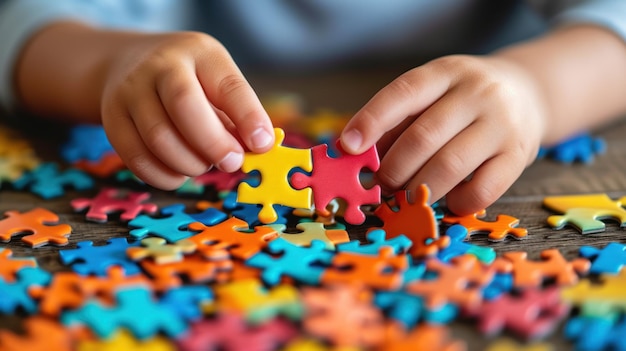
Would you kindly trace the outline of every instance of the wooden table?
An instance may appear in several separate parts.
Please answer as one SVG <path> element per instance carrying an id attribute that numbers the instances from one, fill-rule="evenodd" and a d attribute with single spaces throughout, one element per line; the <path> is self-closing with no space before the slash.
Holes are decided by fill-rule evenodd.
<path id="1" fill-rule="evenodd" d="M 508 240 L 498 243 L 489 243 L 484 236 L 473 237 L 473 243 L 492 246 L 499 253 L 516 250 L 528 251 L 531 259 L 536 259 L 540 251 L 550 248 L 558 248 L 568 258 L 577 257 L 578 248 L 582 245 L 602 246 L 611 241 L 624 241 L 622 231 L 616 223 L 608 223 L 606 232 L 592 235 L 582 235 L 570 227 L 556 232 L 546 225 L 546 218 L 552 213 L 541 206 L 544 197 L 548 195 L 602 192 L 614 198 L 626 195 L 626 137 L 626 122 L 619 122 L 600 130 L 595 133 L 607 140 L 608 152 L 589 165 L 577 164 L 565 165 L 548 160 L 540 160 L 528 168 L 503 197 L 488 209 L 488 219 L 494 219 L 497 214 L 508 214 L 521 219 L 520 226 L 529 229 L 529 237 L 522 241 Z M 401 68 L 387 70 L 382 73 L 357 70 L 345 73 L 318 74 L 296 77 L 285 77 L 265 75 L 250 76 L 251 82 L 261 96 L 276 92 L 293 92 L 299 94 L 311 108 L 323 107 L 341 111 L 355 111 L 378 89 L 400 72 Z M 13 191 L 5 187 L 0 192 L 0 211 L 14 210 L 26 211 L 36 207 L 44 207 L 59 214 L 61 222 L 70 224 L 74 230 L 67 248 L 74 248 L 77 242 L 90 239 L 98 245 L 113 237 L 127 237 L 128 227 L 118 221 L 101 224 L 86 222 L 83 214 L 74 213 L 69 204 L 72 198 L 93 196 L 97 191 L 80 192 L 70 191 L 63 197 L 51 200 L 44 200 L 30 193 Z M 14 256 L 35 256 L 41 267 L 53 272 L 68 269 L 59 262 L 58 248 L 49 246 L 32 250 L 16 238 L 9 243 L 0 246 L 13 249 Z M 24 130 L 37 130 L 30 138 L 42 158 L 49 160 L 57 159 L 58 144 L 63 139 L 54 128 L 28 127 Z M 453 324 L 454 335 L 467 340 L 471 350 L 483 349 L 488 343 L 470 323 L 458 322 Z M 170 192 L 151 190 L 153 196 L 152 201 L 161 206 L 177 202 L 193 207 L 198 199 L 192 198 L 182 198 Z M 571 348 L 571 344 L 564 341 L 560 331 L 550 338 L 560 350 Z M 10 328 L 15 328 L 17 319 L 10 316 L 3 316 L 0 325 Z"/>

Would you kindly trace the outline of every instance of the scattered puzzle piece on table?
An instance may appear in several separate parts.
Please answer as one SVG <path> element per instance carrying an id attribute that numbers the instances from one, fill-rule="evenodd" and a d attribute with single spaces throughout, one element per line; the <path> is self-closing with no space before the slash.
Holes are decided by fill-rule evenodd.
<path id="1" fill-rule="evenodd" d="M 200 213 L 185 213 L 185 204 L 174 204 L 164 207 L 160 210 L 162 217 L 155 218 L 147 215 L 140 215 L 128 222 L 129 226 L 135 228 L 130 230 L 130 235 L 137 240 L 150 234 L 164 239 L 171 243 L 194 236 L 194 232 L 189 230 L 188 225 L 194 222 L 200 222 L 205 225 L 212 226 L 224 221 L 227 217 L 225 213 L 215 208 L 206 208 Z"/>
<path id="2" fill-rule="evenodd" d="M 336 244 L 347 243 L 350 239 L 347 231 L 340 229 L 327 229 L 322 223 L 316 222 L 301 222 L 296 225 L 296 229 L 303 231 L 298 233 L 291 233 L 285 232 L 286 228 L 284 225 L 269 225 L 278 232 L 281 238 L 297 246 L 309 246 L 313 240 L 317 240 L 322 241 L 328 250 L 335 250 Z"/>
<path id="3" fill-rule="evenodd" d="M 237 192 L 228 192 L 223 200 L 223 209 L 230 212 L 231 216 L 241 219 L 247 222 L 250 227 L 264 224 L 259 218 L 259 214 L 262 209 L 261 205 L 242 203 L 237 202 Z M 273 208 L 277 216 L 276 220 L 271 223 L 274 224 L 287 224 L 287 217 L 293 210 L 293 208 L 280 205 L 274 205 Z"/>
<path id="4" fill-rule="evenodd" d="M 592 194 L 556 196 L 545 197 L 542 204 L 549 209 L 556 212 L 562 213 L 562 215 L 553 215 L 548 217 L 547 221 L 550 226 L 555 229 L 561 229 L 568 225 L 573 226 L 583 234 L 595 233 L 604 231 L 606 226 L 602 220 L 606 220 L 611 219 L 616 220 L 620 223 L 620 227 L 626 227 L 626 210 L 621 205 L 626 202 L 626 196 L 614 202 L 607 194 Z"/>
<path id="5" fill-rule="evenodd" d="M 14 211 L 9 211 L 5 212 L 5 218 L 0 220 L 0 240 L 4 242 L 9 242 L 13 236 L 27 234 L 20 239 L 27 243 L 33 248 L 48 244 L 61 245 L 66 245 L 73 229 L 67 224 L 58 224 L 59 218 L 56 214 L 43 208 L 35 208 L 29 211 L 21 213 Z"/>
<path id="6" fill-rule="evenodd" d="M 483 210 L 476 213 L 464 216 L 457 216 L 449 214 L 445 215 L 442 220 L 444 223 L 451 224 L 459 224 L 465 227 L 468 231 L 469 236 L 480 233 L 488 233 L 488 239 L 491 241 L 502 241 L 508 237 L 512 237 L 519 240 L 527 237 L 528 233 L 527 229 L 518 227 L 519 219 L 513 217 L 508 215 L 501 214 L 497 216 L 495 221 L 484 221 L 480 219 L 486 215 L 486 211 Z"/>
<path id="7" fill-rule="evenodd" d="M 542 147 L 539 151 L 538 158 L 546 157 L 562 163 L 569 164 L 576 162 L 581 162 L 587 164 L 593 162 L 595 156 L 603 154 L 606 152 L 606 142 L 601 138 L 594 138 L 588 133 L 583 133 L 572 137 L 556 145 L 549 147 Z"/>
<path id="8" fill-rule="evenodd" d="M 61 322 L 70 327 L 78 325 L 86 325 L 97 335 L 101 338 L 107 339 L 111 337 L 122 328 L 127 328 L 137 339 L 145 339 L 153 337 L 162 331 L 168 336 L 174 338 L 183 334 L 188 329 L 184 319 L 166 305 L 162 305 L 151 296 L 150 289 L 139 288 L 129 288 L 121 290 L 116 293 L 116 306 L 106 306 L 95 300 L 90 300 L 78 310 L 64 312 L 61 316 Z"/>
<path id="9" fill-rule="evenodd" d="M 13 187 L 19 190 L 27 188 L 32 192 L 40 196 L 45 199 L 57 198 L 65 194 L 65 187 L 71 187 L 77 190 L 84 190 L 91 189 L 94 185 L 93 179 L 85 173 L 77 169 L 69 169 L 61 171 L 56 163 L 48 162 L 41 164 L 36 168 L 26 173 L 12 183 Z"/>
<path id="10" fill-rule="evenodd" d="M 578 316 L 568 320 L 564 329 L 564 334 L 567 339 L 574 340 L 576 346 L 576 350 L 626 350 L 626 340 L 623 335 L 626 335 L 626 321 L 622 319 L 613 318 L 609 316 Z"/>
<path id="11" fill-rule="evenodd" d="M 389 204 L 384 203 L 375 210 L 375 215 L 379 217 L 384 223 L 382 228 L 387 234 L 387 238 L 393 238 L 401 235 L 405 235 L 412 241 L 413 245 L 409 251 L 412 256 L 422 257 L 435 255 L 440 250 L 448 246 L 450 240 L 446 237 L 440 238 L 438 224 L 433 210 L 429 203 L 430 191 L 425 184 L 421 184 L 415 191 L 415 201 L 411 203 L 408 198 L 410 192 L 406 191 L 396 192 L 394 196 L 396 202 L 397 212 Z"/>
<path id="12" fill-rule="evenodd" d="M 177 241 L 173 244 L 167 244 L 167 240 L 160 238 L 152 237 L 141 240 L 141 246 L 131 247 L 126 250 L 127 256 L 134 261 L 141 260 L 148 257 L 152 258 L 157 264 L 161 264 L 182 261 L 184 253 L 191 253 L 195 251 L 196 247 L 195 243 L 185 239 Z"/>
<path id="13" fill-rule="evenodd" d="M 334 198 L 341 198 L 348 204 L 344 214 L 345 222 L 352 224 L 362 224 L 365 220 L 365 215 L 359 206 L 370 204 L 379 204 L 381 195 L 380 186 L 376 185 L 369 189 L 364 188 L 359 179 L 359 174 L 365 167 L 374 172 L 378 170 L 380 163 L 375 146 L 359 155 L 351 155 L 342 150 L 339 140 L 336 145 L 341 155 L 335 159 L 327 154 L 328 146 L 324 144 L 313 147 L 311 153 L 313 160 L 313 170 L 310 176 L 303 173 L 294 173 L 291 178 L 291 182 L 294 188 L 300 190 L 308 187 L 312 189 L 315 208 L 324 209 Z"/>
<path id="14" fill-rule="evenodd" d="M 522 290 L 519 295 L 504 294 L 499 297 L 466 310 L 469 315 L 477 317 L 479 321 L 478 326 L 480 331 L 487 336 L 499 335 L 505 328 L 526 339 L 538 340 L 548 335 L 558 326 L 558 324 L 568 313 L 570 308 L 567 303 L 560 301 L 560 291 L 556 286 L 546 289 L 537 289 L 531 288 Z"/>
<path id="15" fill-rule="evenodd" d="M 212 291 L 208 286 L 200 285 L 186 285 L 180 287 L 171 289 L 165 292 L 161 298 L 160 303 L 168 306 L 179 315 L 186 320 L 191 321 L 196 321 L 202 319 L 202 308 L 214 302 L 214 296 Z"/>
<path id="16" fill-rule="evenodd" d="M 557 285 L 563 286 L 575 284 L 578 280 L 578 275 L 583 275 L 588 272 L 590 265 L 589 259 L 579 258 L 567 262 L 558 249 L 549 249 L 541 252 L 541 261 L 531 261 L 527 259 L 527 252 L 505 252 L 500 259 L 509 260 L 512 264 L 512 271 L 515 287 L 540 287 L 546 279 L 553 279 Z"/>
<path id="17" fill-rule="evenodd" d="M 319 288 L 307 287 L 302 289 L 302 301 L 305 309 L 305 313 L 302 323 L 303 329 L 311 335 L 329 342 L 335 347 L 369 347 L 374 348 L 382 344 L 385 337 L 385 322 L 381 311 L 372 305 L 373 296 L 371 292 L 360 285 L 350 285 L 336 284 Z"/>
<path id="18" fill-rule="evenodd" d="M 486 264 L 491 264 L 496 258 L 496 252 L 492 247 L 479 246 L 464 242 L 468 237 L 468 230 L 463 225 L 455 224 L 447 229 L 445 235 L 450 238 L 450 242 L 449 246 L 438 252 L 437 256 L 441 261 L 446 262 L 453 258 L 465 254 L 475 255 L 480 261 Z"/>
<path id="19" fill-rule="evenodd" d="M 59 351 L 73 351 L 72 338 L 70 332 L 56 321 L 40 316 L 35 316 L 29 318 L 24 321 L 24 329 L 27 331 L 25 335 L 20 335 L 12 333 L 6 330 L 0 330 L 0 349 L 4 351 L 24 351 L 29 350 L 34 351 L 38 350 Z"/>
<path id="20" fill-rule="evenodd" d="M 623 295 L 626 290 L 626 270 L 622 270 L 618 275 L 602 275 L 599 282 L 593 282 L 588 279 L 582 279 L 575 285 L 563 288 L 561 294 L 561 298 L 567 302 L 580 307 L 582 315 L 589 316 L 604 316 L 619 312 L 626 311 L 626 297 Z"/>
<path id="21" fill-rule="evenodd" d="M 70 163 L 74 163 L 80 160 L 85 159 L 91 161 L 99 160 L 103 156 L 108 153 L 115 152 L 107 137 L 104 128 L 100 125 L 80 125 L 72 127 L 69 134 L 69 139 L 61 146 L 61 155 L 66 162 Z"/>
<path id="22" fill-rule="evenodd" d="M 93 199 L 83 198 L 73 199 L 70 204 L 75 211 L 79 212 L 89 208 L 85 218 L 91 221 L 103 223 L 108 220 L 108 214 L 116 212 L 121 212 L 120 217 L 121 221 L 129 221 L 133 219 L 142 212 L 151 213 L 155 213 L 158 209 L 157 205 L 150 203 L 144 203 L 151 195 L 147 192 L 130 192 L 124 195 L 122 190 L 113 188 L 103 188 Z"/>
<path id="23" fill-rule="evenodd" d="M 215 349 L 224 350 L 271 351 L 293 339 L 298 333 L 295 326 L 284 320 L 278 319 L 272 319 L 262 324 L 249 326 L 239 315 L 232 313 L 221 313 L 215 319 L 202 321 L 192 324 L 189 332 L 181 339 L 177 341 L 178 349 L 182 351 L 202 351 Z"/>
<path id="24" fill-rule="evenodd" d="M 283 284 L 275 286 L 270 289 L 266 289 L 260 281 L 255 279 L 247 279 L 215 286 L 214 290 L 219 311 L 225 313 L 238 313 L 242 314 L 247 322 L 256 325 L 261 324 L 278 316 L 284 316 L 292 320 L 300 320 L 303 313 L 303 309 L 298 289 L 291 285 Z"/>
<path id="25" fill-rule="evenodd" d="M 29 314 L 35 313 L 38 309 L 36 302 L 28 295 L 28 289 L 37 286 L 44 286 L 49 283 L 51 274 L 44 270 L 37 268 L 26 267 L 16 272 L 16 279 L 12 282 L 6 282 L 0 278 L 0 312 L 4 314 L 14 314 L 20 309 Z"/>
<path id="26" fill-rule="evenodd" d="M 261 173 L 261 183 L 255 188 L 244 182 L 238 185 L 238 202 L 253 204 L 261 204 L 262 208 L 258 215 L 262 223 L 274 223 L 278 217 L 273 207 L 275 204 L 298 208 L 309 208 L 311 204 L 311 189 L 296 190 L 289 185 L 288 176 L 292 169 L 299 168 L 308 172 L 312 171 L 311 149 L 293 149 L 281 145 L 285 137 L 284 130 L 275 127 L 275 144 L 272 149 L 262 154 L 245 153 L 242 170 L 247 173 L 257 170 Z"/>
<path id="27" fill-rule="evenodd" d="M 592 274 L 619 274 L 626 263 L 626 245 L 615 242 L 611 242 L 601 249 L 589 246 L 583 246 L 579 248 L 579 255 L 592 261 L 589 271 Z"/>
<path id="28" fill-rule="evenodd" d="M 158 336 L 145 340 L 138 340 L 129 332 L 125 330 L 120 330 L 107 340 L 85 340 L 80 342 L 77 347 L 77 351 L 119 351 L 123 350 L 142 351 L 176 351 L 177 349 L 172 341 L 162 336 Z"/>
<path id="29" fill-rule="evenodd" d="M 393 329 L 394 332 L 390 333 L 382 349 L 386 351 L 409 351 L 413 350 L 436 351 L 465 351 L 466 347 L 465 342 L 458 340 L 451 340 L 449 336 L 449 330 L 445 326 L 427 325 L 420 325 L 420 326 L 408 332 L 399 331 L 399 328 Z"/>
<path id="30" fill-rule="evenodd" d="M 190 223 L 189 229 L 200 232 L 188 239 L 197 245 L 197 252 L 210 259 L 217 252 L 219 253 L 226 249 L 234 257 L 245 260 L 260 251 L 269 241 L 278 237 L 278 233 L 272 228 L 268 226 L 259 226 L 254 228 L 254 232 L 243 232 L 248 229 L 247 223 L 237 218 L 228 218 L 230 219 L 213 226 L 207 226 L 198 222 Z"/>
<path id="31" fill-rule="evenodd" d="M 153 280 L 155 289 L 162 291 L 172 288 L 181 286 L 184 278 L 194 283 L 207 283 L 215 281 L 221 281 L 227 277 L 222 274 L 232 269 L 232 262 L 229 260 L 207 260 L 199 254 L 184 255 L 183 261 L 158 264 L 151 260 L 143 260 L 139 262 L 143 269 Z"/>
<path id="32" fill-rule="evenodd" d="M 132 260 L 127 257 L 127 249 L 140 246 L 140 242 L 128 243 L 127 238 L 112 238 L 107 240 L 106 245 L 94 246 L 92 241 L 84 241 L 77 243 L 77 248 L 59 251 L 60 258 L 63 264 L 72 266 L 72 270 L 82 275 L 86 275 L 93 274 L 101 276 L 106 276 L 109 267 L 113 265 L 123 267 L 127 274 L 132 275 L 140 272 L 139 266 Z"/>
<path id="33" fill-rule="evenodd" d="M 269 242 L 267 246 L 268 253 L 260 252 L 251 257 L 246 261 L 246 265 L 259 268 L 263 270 L 261 276 L 264 282 L 272 286 L 278 284 L 283 276 L 288 276 L 298 281 L 311 285 L 315 285 L 319 283 L 324 271 L 330 264 L 333 258 L 334 253 L 325 249 L 325 245 L 321 241 L 313 240 L 309 246 L 303 247 L 295 245 L 279 237 Z"/>
<path id="34" fill-rule="evenodd" d="M 21 258 L 12 257 L 12 250 L 4 248 L 0 248 L 0 277 L 6 282 L 10 283 L 15 281 L 15 274 L 23 268 L 28 267 L 37 267 L 38 265 L 36 259 L 33 257 L 19 257 Z"/>
<path id="35" fill-rule="evenodd" d="M 445 324 L 450 322 L 458 315 L 458 308 L 453 304 L 446 304 L 436 309 L 432 310 L 427 308 L 423 298 L 417 295 L 411 294 L 405 291 L 378 291 L 374 299 L 374 303 L 385 312 L 388 317 L 402 324 L 405 330 L 413 329 L 420 321 L 424 321 L 430 324 Z"/>
<path id="36" fill-rule="evenodd" d="M 26 172 L 31 171 L 39 166 L 40 161 L 33 153 L 29 152 L 22 155 L 16 155 L 0 156 L 0 184 L 4 181 L 11 182 L 11 183 L 23 176 Z"/>
<path id="37" fill-rule="evenodd" d="M 377 255 L 371 255 L 349 252 L 339 252 L 332 258 L 331 267 L 325 270 L 321 277 L 321 283 L 326 284 L 345 283 L 358 282 L 374 289 L 391 290 L 399 289 L 403 285 L 404 279 L 404 272 L 409 268 L 409 256 L 405 255 L 395 255 L 392 247 L 382 247 Z"/>
<path id="38" fill-rule="evenodd" d="M 411 239 L 402 234 L 387 240 L 385 231 L 381 229 L 376 229 L 368 232 L 366 236 L 367 243 L 363 244 L 359 240 L 355 240 L 337 245 L 337 252 L 352 252 L 364 254 L 378 254 L 381 248 L 385 246 L 393 248 L 393 252 L 397 255 L 402 254 L 407 254 L 412 245 Z"/>

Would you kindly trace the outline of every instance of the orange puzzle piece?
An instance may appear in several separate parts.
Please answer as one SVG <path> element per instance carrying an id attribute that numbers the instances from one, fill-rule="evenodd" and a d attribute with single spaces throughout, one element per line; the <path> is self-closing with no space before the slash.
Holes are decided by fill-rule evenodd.
<path id="1" fill-rule="evenodd" d="M 388 351 L 463 351 L 467 350 L 465 342 L 458 340 L 450 340 L 449 336 L 450 331 L 446 326 L 425 324 L 417 327 L 408 332 L 404 332 L 402 327 L 398 326 L 392 326 L 389 331 L 385 343 L 381 349 Z"/>
<path id="2" fill-rule="evenodd" d="M 4 249 L 0 248 L 0 277 L 6 282 L 15 282 L 15 273 L 21 269 L 25 267 L 38 267 L 36 259 L 31 257 L 19 258 L 12 258 L 12 250 L 8 249 Z"/>
<path id="3" fill-rule="evenodd" d="M 232 269 L 232 262 L 229 260 L 207 260 L 199 254 L 185 255 L 182 261 L 160 264 L 150 259 L 145 259 L 140 262 L 141 267 L 152 277 L 155 289 L 162 291 L 183 285 L 182 275 L 190 281 L 194 283 L 203 283 L 207 282 L 220 281 L 229 277 L 223 272 Z"/>
<path id="4" fill-rule="evenodd" d="M 17 211 L 9 211 L 5 212 L 6 218 L 0 220 L 0 240 L 4 242 L 9 242 L 12 236 L 28 233 L 29 234 L 21 238 L 22 241 L 27 243 L 33 247 L 38 247 L 50 243 L 57 245 L 67 245 L 72 229 L 68 224 L 59 224 L 53 225 L 59 221 L 58 215 L 44 208 L 35 208 L 29 211 L 21 213 Z"/>
<path id="5" fill-rule="evenodd" d="M 474 234 L 481 233 L 488 233 L 488 239 L 492 241 L 501 241 L 510 236 L 516 239 L 523 239 L 527 237 L 528 233 L 527 229 L 517 227 L 519 223 L 519 219 L 508 215 L 498 215 L 495 222 L 484 221 L 480 219 L 486 215 L 486 211 L 483 210 L 476 213 L 464 216 L 456 216 L 449 214 L 444 215 L 442 222 L 449 224 L 459 224 L 465 227 L 468 231 L 468 237 Z"/>
<path id="6" fill-rule="evenodd" d="M 0 330 L 0 349 L 4 351 L 49 350 L 47 351 L 69 351 L 73 350 L 72 337 L 69 330 L 56 321 L 40 316 L 32 317 L 25 320 L 24 326 L 27 331 L 27 335 L 18 335 L 6 330 Z"/>

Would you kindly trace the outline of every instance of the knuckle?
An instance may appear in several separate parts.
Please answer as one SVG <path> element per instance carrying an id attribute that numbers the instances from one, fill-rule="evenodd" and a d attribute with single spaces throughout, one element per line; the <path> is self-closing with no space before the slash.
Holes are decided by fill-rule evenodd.
<path id="1" fill-rule="evenodd" d="M 475 182 L 468 192 L 469 192 L 468 196 L 466 199 L 470 205 L 472 203 L 474 208 L 486 208 L 491 204 L 496 201 L 502 192 L 502 185 L 492 181 L 486 180 L 481 182 Z"/>
<path id="2" fill-rule="evenodd" d="M 406 99 L 410 99 L 416 95 L 418 91 L 416 85 L 412 79 L 410 74 L 403 74 L 390 83 L 389 88 L 394 95 L 398 97 L 398 101 Z"/>
<path id="3" fill-rule="evenodd" d="M 157 150 L 162 147 L 173 137 L 171 129 L 167 122 L 157 122 L 147 130 L 145 134 L 144 141 L 149 150 Z"/>
<path id="4" fill-rule="evenodd" d="M 218 84 L 217 89 L 218 95 L 224 97 L 230 97 L 231 95 L 235 95 L 240 91 L 246 89 L 248 84 L 245 79 L 241 76 L 237 74 L 230 74 L 223 77 Z"/>
<path id="5" fill-rule="evenodd" d="M 439 165 L 441 174 L 448 176 L 459 175 L 465 171 L 465 167 L 464 166 L 466 162 L 464 158 L 460 153 L 456 152 L 446 151 L 445 149 L 442 151 L 440 151 L 441 155 L 437 156 L 440 160 Z"/>
<path id="6" fill-rule="evenodd" d="M 400 169 L 394 169 L 390 167 L 381 167 L 376 174 L 377 179 L 380 183 L 382 187 L 388 190 L 394 191 L 399 189 L 409 180 L 401 173 Z"/>
<path id="7" fill-rule="evenodd" d="M 439 131 L 434 127 L 424 123 L 415 122 L 406 132 L 410 143 L 406 146 L 410 148 L 409 152 L 414 153 L 422 153 L 426 152 L 430 153 L 442 139 Z"/>

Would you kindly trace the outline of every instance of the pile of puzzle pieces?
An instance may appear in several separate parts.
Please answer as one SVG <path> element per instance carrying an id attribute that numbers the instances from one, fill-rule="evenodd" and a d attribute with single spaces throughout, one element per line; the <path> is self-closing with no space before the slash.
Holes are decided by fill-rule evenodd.
<path id="1" fill-rule="evenodd" d="M 195 210 L 177 202 L 160 208 L 150 201 L 151 194 L 124 167 L 99 127 L 75 127 L 61 153 L 65 165 L 39 161 L 25 141 L 1 143 L 21 146 L 0 156 L 18 158 L 26 155 L 23 161 L 0 158 L 2 179 L 12 190 L 27 190 L 44 199 L 59 198 L 69 186 L 79 191 L 96 191 L 95 197 L 74 198 L 69 205 L 89 222 L 104 223 L 115 221 L 129 229 L 127 237 L 109 237 L 105 245 L 73 240 L 72 228 L 42 206 L 24 212 L 8 211 L 0 222 L 0 239 L 6 243 L 18 237 L 31 247 L 76 244 L 76 248 L 59 248 L 59 259 L 68 269 L 54 273 L 44 270 L 33 257 L 13 257 L 10 248 L 0 250 L 0 314 L 21 316 L 23 333 L 0 330 L 0 350 L 362 350 L 466 350 L 465 341 L 453 339 L 448 324 L 465 322 L 487 336 L 515 335 L 517 339 L 495 338 L 488 350 L 551 350 L 550 344 L 542 342 L 564 322 L 566 335 L 579 350 L 626 349 L 623 290 L 626 286 L 626 246 L 614 242 L 603 248 L 581 247 L 580 257 L 568 262 L 557 249 L 543 251 L 541 260 L 529 260 L 525 252 L 508 252 L 498 256 L 491 247 L 471 244 L 471 236 L 485 233 L 491 241 L 522 240 L 530 235 L 517 218 L 502 213 L 493 221 L 484 221 L 485 211 L 468 216 L 455 216 L 429 201 L 429 189 L 424 184 L 413 192 L 402 191 L 384 200 L 377 186 L 367 185 L 369 173 L 376 171 L 380 162 L 374 148 L 359 156 L 346 155 L 336 143 L 313 145 L 311 136 L 293 137 L 276 128 L 276 146 L 266 154 L 246 155 L 241 173 L 227 174 L 214 170 L 188 181 L 176 193 L 201 195 L 210 188 L 218 194 L 216 201 L 198 200 Z M 613 200 L 603 194 L 546 198 L 544 205 L 558 213 L 547 220 L 556 230 L 571 224 L 584 234 L 603 230 L 605 218 L 619 219 L 622 226 L 626 225 L 625 199 Z M 347 229 L 361 228 L 364 237 L 352 240 Z M 96 186 L 113 182 L 121 186 Z"/>

